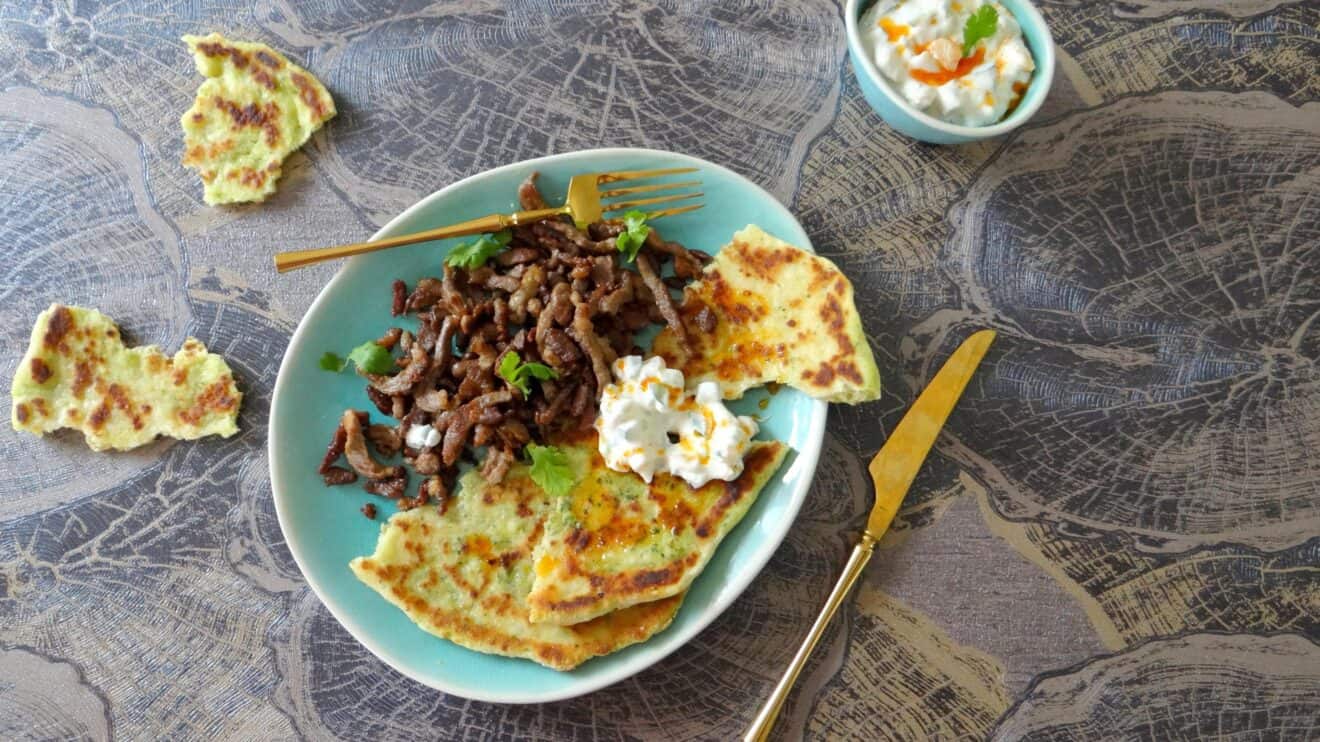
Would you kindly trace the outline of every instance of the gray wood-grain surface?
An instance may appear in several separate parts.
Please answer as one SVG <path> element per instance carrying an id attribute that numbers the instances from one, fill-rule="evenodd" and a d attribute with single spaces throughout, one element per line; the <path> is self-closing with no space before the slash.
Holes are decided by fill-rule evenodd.
<path id="1" fill-rule="evenodd" d="M 761 2 L 292 2 L 0 2 L 0 366 L 5 394 L 36 314 L 54 300 L 96 307 L 120 321 L 129 338 L 173 350 L 190 334 L 229 358 L 247 395 L 236 438 L 157 443 L 130 454 L 90 454 L 78 435 L 0 435 L 0 739 L 726 739 L 741 731 L 782 669 L 828 590 L 871 495 L 863 465 L 946 354 L 974 327 L 1001 333 L 855 597 L 823 643 L 783 716 L 782 739 L 1314 739 L 1320 735 L 1320 62 L 1320 4 L 1270 0 L 1044 0 L 1061 62 L 1048 102 L 1033 123 L 1008 139 L 964 147 L 921 146 L 890 131 L 863 102 L 845 55 L 841 6 L 825 0 Z M 487 705 L 444 696 L 392 672 L 350 638 L 307 589 L 282 542 L 271 501 L 265 445 L 270 388 L 290 333 L 334 266 L 275 276 L 272 252 L 362 239 L 419 197 L 469 174 L 526 157 L 604 145 L 648 146 L 700 155 L 744 173 L 792 207 L 820 249 L 850 275 L 887 388 L 879 403 L 832 410 L 824 457 L 809 502 L 776 557 L 742 599 L 687 647 L 641 675 L 582 699 L 533 707 Z M 341 112 L 287 167 L 278 194 L 262 206 L 207 208 L 195 175 L 182 168 L 179 120 L 200 81 L 178 36 L 213 31 L 278 47 L 321 77 Z"/>

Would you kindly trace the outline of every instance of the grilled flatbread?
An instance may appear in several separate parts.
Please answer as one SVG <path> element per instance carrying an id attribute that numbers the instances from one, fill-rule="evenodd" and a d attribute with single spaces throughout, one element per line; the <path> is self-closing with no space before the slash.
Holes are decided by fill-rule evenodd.
<path id="1" fill-rule="evenodd" d="M 394 515 L 383 527 L 374 555 L 353 560 L 350 565 L 357 577 L 403 611 L 424 630 L 468 648 L 487 653 L 526 658 L 558 670 L 569 670 L 587 660 L 644 640 L 670 625 L 683 596 L 638 605 L 574 626 L 530 623 L 527 600 L 534 578 L 532 552 L 543 533 L 542 522 L 550 500 L 543 490 L 530 480 L 527 466 L 515 464 L 500 485 L 488 485 L 474 469 L 460 479 L 460 489 L 442 516 L 435 507 L 422 507 Z"/>
<path id="2" fill-rule="evenodd" d="M 880 377 L 855 307 L 852 284 L 832 263 L 771 236 L 752 224 L 734 235 L 732 241 L 716 254 L 699 279 L 687 286 L 679 310 L 692 350 L 686 353 L 668 328 L 656 337 L 652 352 L 663 357 L 671 368 L 681 369 L 690 384 L 717 380 L 726 399 L 738 398 L 749 388 L 772 382 L 792 386 L 811 396 L 831 402 L 858 403 L 879 398 Z"/>
<path id="3" fill-rule="evenodd" d="M 274 191 L 286 157 L 305 143 L 312 134 L 337 113 L 330 94 L 316 78 L 269 47 L 259 43 L 231 42 L 216 32 L 204 37 L 183 36 L 194 56 L 197 71 L 207 78 L 199 88 L 193 105 L 181 119 L 185 137 L 184 165 L 197 170 L 204 183 L 204 201 L 211 205 L 265 200 Z"/>
<path id="4" fill-rule="evenodd" d="M 54 304 L 39 316 L 12 385 L 12 427 L 40 435 L 64 427 L 81 430 L 92 450 L 131 449 L 162 435 L 189 440 L 209 435 L 232 436 L 237 430 L 236 420 L 243 395 L 236 388 L 231 370 L 222 357 L 209 353 L 201 342 L 189 337 L 172 359 L 153 346 L 126 348 L 114 322 L 96 310 Z"/>
<path id="5" fill-rule="evenodd" d="M 742 476 L 731 482 L 713 481 L 695 490 L 679 478 L 659 473 L 649 485 L 635 474 L 609 471 L 597 451 L 594 432 L 586 443 L 564 449 L 583 477 L 568 496 L 557 499 L 545 521 L 545 534 L 534 554 L 536 578 L 528 598 L 531 620 L 539 625 L 572 624 L 633 606 L 681 594 L 706 565 L 718 545 L 744 515 L 783 460 L 788 449 L 780 442 L 755 442 L 746 456 Z"/>

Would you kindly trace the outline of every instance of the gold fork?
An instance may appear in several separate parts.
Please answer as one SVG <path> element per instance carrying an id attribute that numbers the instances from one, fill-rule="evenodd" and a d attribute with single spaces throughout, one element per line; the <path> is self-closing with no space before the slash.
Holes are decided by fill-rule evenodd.
<path id="1" fill-rule="evenodd" d="M 644 193 L 652 193 L 699 186 L 701 181 L 642 185 L 601 190 L 601 185 L 686 173 L 697 172 L 695 167 L 610 172 L 576 175 L 570 179 L 566 204 L 560 207 L 521 211 L 510 214 L 492 214 L 452 225 L 376 241 L 313 249 L 283 252 L 274 256 L 276 271 L 283 272 L 330 260 L 362 254 L 404 245 L 459 236 L 496 232 L 508 228 L 562 215 L 570 215 L 579 228 L 600 220 L 604 214 L 701 197 L 703 193 L 699 191 L 607 202 L 602 200 Z M 701 209 L 703 204 L 697 203 L 645 212 L 648 221 Z"/>

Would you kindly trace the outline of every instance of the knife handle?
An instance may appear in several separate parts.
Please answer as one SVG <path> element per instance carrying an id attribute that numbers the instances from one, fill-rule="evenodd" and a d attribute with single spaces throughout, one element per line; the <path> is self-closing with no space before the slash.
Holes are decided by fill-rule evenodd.
<path id="1" fill-rule="evenodd" d="M 743 737 L 744 742 L 763 742 L 768 739 L 786 698 L 809 657 L 840 605 L 842 604 L 873 554 L 875 539 L 870 533 L 864 531 L 836 584 L 802 644 L 768 699 L 759 711 Z"/>

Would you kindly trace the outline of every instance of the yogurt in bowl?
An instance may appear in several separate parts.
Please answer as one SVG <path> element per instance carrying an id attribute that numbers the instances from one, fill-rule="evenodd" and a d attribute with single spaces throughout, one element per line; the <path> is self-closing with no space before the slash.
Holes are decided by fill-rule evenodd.
<path id="1" fill-rule="evenodd" d="M 1029 0 L 845 0 L 844 18 L 850 59 L 863 97 L 885 122 L 902 134 L 927 143 L 952 144 L 980 141 L 1002 136 L 1025 123 L 1039 110 L 1052 85 L 1055 67 L 1054 46 L 1048 24 Z M 967 18 L 994 8 L 994 24 L 976 23 L 979 30 L 965 50 Z M 1016 44 L 1004 45 L 1015 36 Z"/>
<path id="2" fill-rule="evenodd" d="M 1019 103 L 1036 67 L 1017 21 L 1002 5 L 986 0 L 879 0 L 860 18 L 861 37 L 876 67 L 898 93 L 915 108 L 939 120 L 962 126 L 984 126 L 998 122 Z"/>

